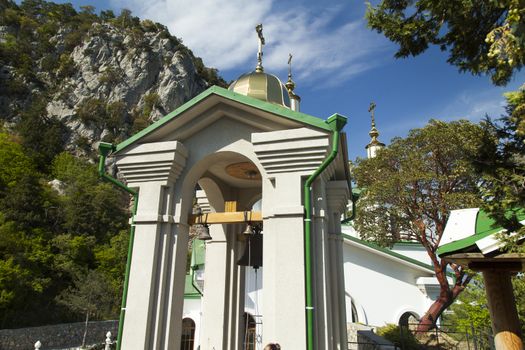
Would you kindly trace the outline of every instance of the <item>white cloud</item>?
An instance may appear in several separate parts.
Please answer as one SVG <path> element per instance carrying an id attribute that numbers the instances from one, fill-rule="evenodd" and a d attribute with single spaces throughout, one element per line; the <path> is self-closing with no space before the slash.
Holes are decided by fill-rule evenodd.
<path id="1" fill-rule="evenodd" d="M 441 112 L 437 115 L 441 119 L 448 120 L 467 119 L 474 122 L 478 122 L 487 115 L 494 119 L 500 118 L 505 111 L 506 100 L 503 95 L 504 89 L 496 88 L 490 88 L 490 89 L 479 91 L 466 91 L 462 92 Z"/>
<path id="2" fill-rule="evenodd" d="M 368 30 L 362 20 L 349 21 L 334 25 L 336 17 L 349 8 L 337 7 L 328 7 L 319 12 L 291 2 L 286 9 L 275 0 L 153 0 L 146 2 L 135 0 L 112 0 L 113 6 L 129 8 L 136 15 L 142 18 L 149 18 L 168 26 L 172 34 L 183 39 L 184 43 L 209 66 L 215 67 L 222 71 L 237 69 L 246 70 L 254 69 L 256 62 L 257 38 L 254 28 L 257 23 L 263 23 L 266 42 L 263 64 L 268 72 L 281 73 L 285 71 L 289 52 L 294 55 L 293 64 L 295 75 L 308 85 L 320 84 L 315 80 L 323 77 L 322 85 L 336 85 L 359 73 L 371 68 L 377 64 L 382 55 L 377 53 L 386 47 L 386 40 Z"/>

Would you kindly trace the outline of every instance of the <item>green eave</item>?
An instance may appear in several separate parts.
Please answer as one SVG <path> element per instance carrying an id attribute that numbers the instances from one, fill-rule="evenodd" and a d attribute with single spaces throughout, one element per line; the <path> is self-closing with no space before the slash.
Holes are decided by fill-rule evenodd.
<path id="1" fill-rule="evenodd" d="M 134 143 L 138 140 L 149 134 L 158 128 L 169 122 L 184 112 L 190 109 L 197 104 L 214 94 L 218 96 L 250 106 L 294 121 L 312 126 L 329 132 L 333 131 L 329 124 L 324 120 L 310 115 L 294 111 L 285 107 L 236 93 L 217 86 L 212 86 L 203 92 L 154 123 L 116 146 L 114 153 L 117 153 Z"/>
<path id="2" fill-rule="evenodd" d="M 467 252 L 475 248 L 476 242 L 484 238 L 504 230 L 504 228 L 496 224 L 495 220 L 491 218 L 488 214 L 481 210 L 479 210 L 477 214 L 476 221 L 475 234 L 465 238 L 445 244 L 439 247 L 436 252 L 440 257 L 443 256 L 463 252 Z M 509 214 L 515 214 L 518 220 L 521 221 L 525 220 L 525 210 L 511 211 Z"/>
<path id="3" fill-rule="evenodd" d="M 349 235 L 342 234 L 344 238 L 360 244 L 374 249 L 381 252 L 397 258 L 413 264 L 418 266 L 429 270 L 429 272 L 434 273 L 434 269 L 433 266 L 424 263 L 417 260 L 392 251 L 389 249 L 380 246 L 372 242 L 365 241 Z"/>
<path id="4" fill-rule="evenodd" d="M 187 274 L 185 278 L 184 298 L 190 298 L 188 299 L 195 298 L 200 298 L 201 296 L 199 293 L 192 284 L 192 278 L 191 274 Z"/>
<path id="5" fill-rule="evenodd" d="M 394 247 L 401 247 L 405 246 L 418 247 L 422 247 L 422 244 L 416 241 L 396 241 L 398 242 L 394 243 Z"/>

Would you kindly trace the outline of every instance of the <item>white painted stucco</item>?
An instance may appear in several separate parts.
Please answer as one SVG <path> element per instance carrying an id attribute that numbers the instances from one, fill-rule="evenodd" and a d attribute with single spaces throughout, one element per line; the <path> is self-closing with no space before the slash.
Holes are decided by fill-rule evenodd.
<path id="1" fill-rule="evenodd" d="M 424 314 L 437 296 L 439 288 L 431 270 L 360 243 L 346 239 L 343 246 L 344 273 L 345 281 L 346 308 L 345 312 L 347 320 L 378 327 L 390 323 L 398 323 L 402 315 L 408 312 L 418 317 Z M 261 312 L 263 304 L 263 291 L 262 277 L 263 268 L 257 269 L 257 278 L 253 269 L 249 268 L 246 277 L 245 312 L 253 315 L 258 323 L 256 332 L 262 340 L 262 327 L 260 323 L 264 322 L 264 317 Z M 199 324 L 200 304 L 194 299 L 185 300 L 184 315 L 196 315 L 195 324 Z M 414 245 L 408 245 L 411 251 L 425 251 L 422 247 Z M 357 320 L 352 320 L 352 302 L 357 313 Z M 257 342 L 257 350 L 262 350 L 263 342 Z M 411 258 L 418 257 L 414 253 Z M 195 347 L 199 344 L 197 340 Z"/>

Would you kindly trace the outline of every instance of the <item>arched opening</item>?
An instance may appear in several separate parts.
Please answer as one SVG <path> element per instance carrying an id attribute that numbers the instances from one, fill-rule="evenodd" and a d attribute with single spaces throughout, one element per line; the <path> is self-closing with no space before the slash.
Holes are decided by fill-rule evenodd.
<path id="1" fill-rule="evenodd" d="M 256 332 L 256 324 L 255 320 L 252 315 L 249 314 L 245 312 L 244 315 L 244 331 L 245 329 L 244 338 L 244 345 L 243 349 L 246 350 L 255 350 L 256 348 L 256 339 L 257 341 Z"/>
<path id="2" fill-rule="evenodd" d="M 184 318 L 182 322 L 181 346 L 180 349 L 183 350 L 193 350 L 194 348 L 195 330 L 195 322 L 190 318 Z"/>
<path id="3" fill-rule="evenodd" d="M 399 326 L 404 328 L 405 329 L 411 329 L 417 326 L 418 321 L 418 317 L 415 313 L 409 312 L 405 312 L 400 316 L 399 321 Z"/>
<path id="4" fill-rule="evenodd" d="M 356 323 L 359 322 L 358 314 L 357 309 L 352 299 L 351 302 L 351 321 L 352 323 Z"/>
<path id="5" fill-rule="evenodd" d="M 255 236 L 260 239 L 262 235 L 259 229 L 262 225 L 259 204 L 256 218 L 250 220 L 254 211 L 253 204 L 262 198 L 262 181 L 260 171 L 255 163 L 240 153 L 225 151 L 206 156 L 190 168 L 181 187 L 184 192 L 184 203 L 193 204 L 193 209 L 188 206 L 180 210 L 192 213 L 192 224 L 195 229 L 190 229 L 190 239 L 201 240 L 201 256 L 191 255 L 189 272 L 194 283 L 202 293 L 202 311 L 198 338 L 213 329 L 213 343 L 220 344 L 225 339 L 239 339 L 244 349 L 256 349 L 256 323 L 253 317 L 243 316 L 245 288 L 245 270 L 252 265 L 252 258 L 257 250 L 251 244 Z M 248 253 L 248 263 L 242 259 Z M 247 233 L 249 225 L 252 229 L 253 233 Z M 185 305 L 189 306 L 191 301 L 185 301 Z M 224 304 L 225 298 L 232 301 Z M 208 232 L 201 235 L 199 231 Z M 218 326 L 222 331 L 217 331 Z"/>

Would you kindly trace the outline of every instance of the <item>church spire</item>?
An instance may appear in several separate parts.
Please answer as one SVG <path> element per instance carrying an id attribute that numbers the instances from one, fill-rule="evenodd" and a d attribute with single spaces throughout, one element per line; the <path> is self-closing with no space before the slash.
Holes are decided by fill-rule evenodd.
<path id="1" fill-rule="evenodd" d="M 375 102 L 371 102 L 368 110 L 371 114 L 371 129 L 369 133 L 371 140 L 365 148 L 367 149 L 367 154 L 368 158 L 374 158 L 378 150 L 382 149 L 385 145 L 378 140 L 379 133 L 376 127 L 375 120 L 375 116 L 374 114 L 376 106 Z"/>
<path id="2" fill-rule="evenodd" d="M 292 79 L 292 55 L 290 52 L 288 62 L 289 69 L 288 70 L 288 80 L 285 85 L 285 86 L 288 92 L 291 102 L 291 109 L 295 111 L 299 111 L 299 107 L 301 99 L 300 96 L 299 96 L 294 93 L 295 85 L 294 81 Z"/>

